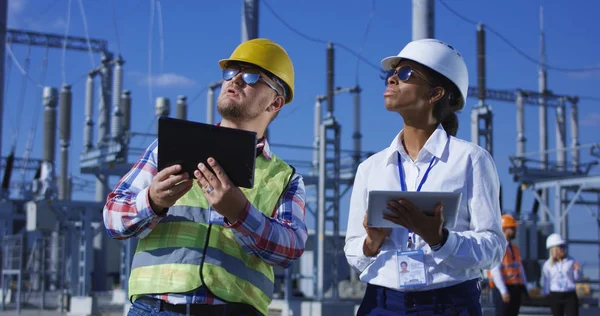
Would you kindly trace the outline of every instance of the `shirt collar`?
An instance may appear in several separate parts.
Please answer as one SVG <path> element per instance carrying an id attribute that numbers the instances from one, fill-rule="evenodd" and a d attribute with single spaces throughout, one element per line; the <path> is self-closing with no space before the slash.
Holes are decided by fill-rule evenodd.
<path id="1" fill-rule="evenodd" d="M 270 148 L 270 146 L 267 139 L 263 136 L 262 138 L 258 140 L 257 146 L 257 150 L 262 147 L 262 151 L 261 153 L 267 160 L 271 160 L 272 154 Z"/>
<path id="2" fill-rule="evenodd" d="M 439 124 L 436 129 L 431 136 L 430 136 L 419 154 L 418 160 L 428 156 L 423 156 L 422 152 L 424 151 L 434 156 L 439 159 L 441 158 L 448 142 L 449 136 L 443 128 L 441 124 Z M 399 153 L 404 156 L 408 157 L 408 154 L 402 144 L 403 130 L 401 130 L 396 136 L 388 148 L 386 156 L 386 164 L 393 163 L 397 161 L 396 157 L 398 152 Z"/>

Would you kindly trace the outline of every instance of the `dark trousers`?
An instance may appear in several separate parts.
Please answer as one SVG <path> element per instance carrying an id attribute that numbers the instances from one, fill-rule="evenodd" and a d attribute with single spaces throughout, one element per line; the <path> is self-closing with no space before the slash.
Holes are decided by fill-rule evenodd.
<path id="1" fill-rule="evenodd" d="M 255 310 L 252 306 L 238 303 L 234 304 L 210 305 L 199 304 L 175 305 L 168 304 L 162 301 L 148 298 L 138 298 L 132 305 L 127 315 L 128 316 L 179 316 L 183 315 L 204 316 L 262 316 L 262 314 Z"/>
<path id="2" fill-rule="evenodd" d="M 510 296 L 510 300 L 507 304 L 502 300 L 502 296 L 499 290 L 496 288 L 493 289 L 493 297 L 495 308 L 495 316 L 518 316 L 521 304 L 521 300 L 522 294 L 523 289 L 521 285 L 506 285 L 508 292 Z"/>
<path id="3" fill-rule="evenodd" d="M 578 316 L 579 306 L 578 298 L 576 292 L 572 291 L 573 292 L 550 292 L 547 298 L 548 298 L 553 316 L 561 316 L 565 315 L 565 311 L 567 316 Z"/>
<path id="4" fill-rule="evenodd" d="M 482 316 L 482 309 L 480 303 L 480 296 L 481 292 L 477 279 L 468 281 L 449 287 L 426 291 L 412 292 L 402 292 L 389 289 L 384 287 L 368 284 L 366 291 L 358 311 L 357 316 L 380 316 L 393 315 L 397 316 L 408 315 L 430 316 L 429 315 Z"/>

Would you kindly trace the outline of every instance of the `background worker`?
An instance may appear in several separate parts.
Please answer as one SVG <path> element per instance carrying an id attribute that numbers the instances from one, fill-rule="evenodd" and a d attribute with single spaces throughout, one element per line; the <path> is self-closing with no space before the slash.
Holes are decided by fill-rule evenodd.
<path id="1" fill-rule="evenodd" d="M 266 315 L 274 289 L 274 274 L 272 266 L 287 267 L 303 253 L 307 236 L 304 220 L 305 210 L 305 192 L 302 177 L 291 167 L 272 153 L 264 134 L 267 127 L 284 105 L 292 101 L 294 94 L 294 70 L 290 58 L 282 47 L 268 39 L 253 39 L 240 44 L 233 52 L 230 58 L 219 61 L 224 80 L 217 103 L 219 112 L 223 119 L 220 126 L 255 131 L 259 137 L 253 188 L 242 190 L 232 184 L 225 172 L 213 158 L 200 162 L 193 181 L 186 173 L 180 174 L 181 166 L 176 165 L 157 172 L 158 142 L 154 141 L 134 166 L 121 180 L 109 195 L 104 210 L 104 222 L 109 235 L 116 239 L 139 238 L 131 269 L 128 291 L 133 303 L 128 315 Z M 180 135 L 192 139 L 194 135 Z M 215 173 L 206 168 L 206 162 Z"/>
<path id="2" fill-rule="evenodd" d="M 578 299 L 576 291 L 576 281 L 581 280 L 581 269 L 580 264 L 571 257 L 567 255 L 566 246 L 566 241 L 558 234 L 555 233 L 547 236 L 546 247 L 549 251 L 549 257 L 542 267 L 541 286 L 542 284 L 542 294 L 546 296 L 550 305 L 553 316 L 562 316 L 566 314 L 568 316 L 574 316 L 578 315 L 579 309 Z"/>
<path id="3" fill-rule="evenodd" d="M 371 156 L 360 164 L 357 171 L 351 197 L 347 232 L 344 250 L 349 264 L 360 273 L 360 279 L 368 285 L 357 315 L 442 315 L 473 316 L 482 315 L 479 281 L 482 269 L 489 269 L 500 263 L 506 242 L 501 230 L 499 198 L 499 179 L 493 159 L 487 151 L 471 142 L 456 138 L 458 119 L 456 113 L 464 107 L 468 89 L 468 71 L 461 54 L 452 46 L 436 39 L 423 39 L 409 42 L 398 55 L 382 59 L 381 66 L 388 71 L 383 99 L 386 109 L 398 116 L 398 126 L 403 120 L 403 127 L 391 142 L 390 146 Z M 463 196 L 458 207 L 455 227 L 444 227 L 444 205 L 438 205 L 430 217 L 406 199 L 389 201 L 387 207 L 391 213 L 383 218 L 402 226 L 391 229 L 366 226 L 368 197 L 371 190 L 399 191 L 460 192 Z M 400 262 L 408 262 L 411 278 L 402 278 Z"/>
<path id="4" fill-rule="evenodd" d="M 527 281 L 518 246 L 512 243 L 516 236 L 518 224 L 514 217 L 505 213 L 502 217 L 502 229 L 507 241 L 506 251 L 500 265 L 492 269 L 488 273 L 489 283 L 492 290 L 496 314 L 498 316 L 518 316 L 521 304 L 521 300 L 523 292 L 527 293 L 526 285 Z"/>

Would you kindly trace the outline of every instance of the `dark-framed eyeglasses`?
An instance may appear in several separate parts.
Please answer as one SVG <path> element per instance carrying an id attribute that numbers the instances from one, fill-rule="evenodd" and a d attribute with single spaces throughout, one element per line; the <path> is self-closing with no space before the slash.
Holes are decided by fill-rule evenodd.
<path id="1" fill-rule="evenodd" d="M 432 85 L 434 85 L 433 83 L 422 74 L 419 72 L 415 70 L 410 66 L 406 65 L 399 68 L 396 68 L 389 70 L 386 74 L 384 83 L 387 87 L 389 78 L 395 75 L 399 78 L 398 79 L 404 82 L 407 82 L 413 74 L 415 74 L 420 77 L 427 82 Z"/>
<path id="2" fill-rule="evenodd" d="M 234 78 L 238 74 L 242 71 L 242 79 L 246 84 L 251 85 L 255 85 L 260 79 L 265 83 L 279 95 L 282 95 L 277 88 L 273 84 L 268 81 L 264 79 L 260 72 L 262 72 L 257 68 L 237 66 L 228 66 L 223 70 L 222 77 L 223 75 L 223 80 L 228 81 Z"/>

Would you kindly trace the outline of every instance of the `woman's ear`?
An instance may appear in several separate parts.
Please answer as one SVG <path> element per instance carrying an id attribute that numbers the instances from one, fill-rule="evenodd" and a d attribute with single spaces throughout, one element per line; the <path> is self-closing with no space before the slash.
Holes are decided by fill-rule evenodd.
<path id="1" fill-rule="evenodd" d="M 430 101 L 429 99 L 430 104 L 432 104 L 440 100 L 445 94 L 445 90 L 443 87 L 439 87 L 439 86 L 432 89 L 431 92 Z"/>

